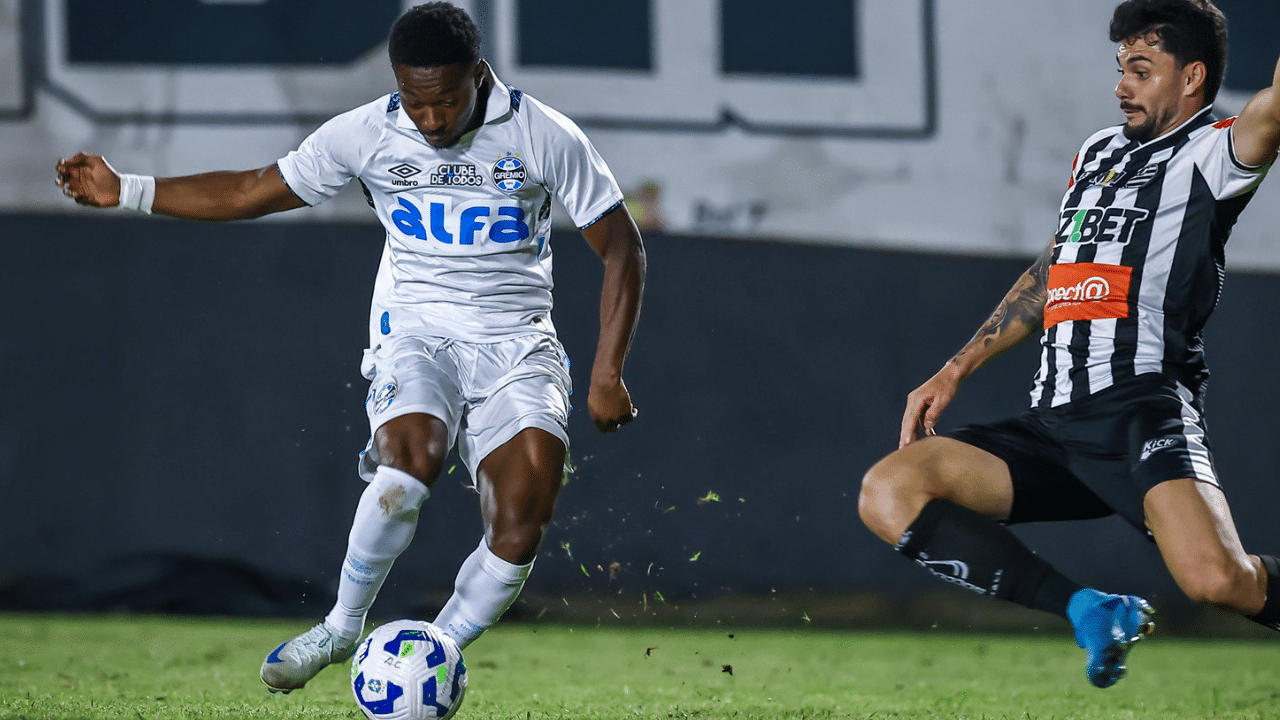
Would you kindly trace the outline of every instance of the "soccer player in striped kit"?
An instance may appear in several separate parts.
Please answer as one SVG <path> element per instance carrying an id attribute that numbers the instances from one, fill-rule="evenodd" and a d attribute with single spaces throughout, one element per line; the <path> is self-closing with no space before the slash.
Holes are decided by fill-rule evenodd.
<path id="1" fill-rule="evenodd" d="M 501 83 L 479 54 L 479 31 L 467 13 L 445 1 L 411 7 L 390 31 L 389 56 L 399 90 L 331 119 L 279 162 L 256 170 L 164 178 L 117 174 L 101 157 L 82 154 L 57 163 L 57 184 L 77 203 L 204 220 L 246 219 L 320 203 L 356 179 L 386 231 L 386 243 L 373 293 L 369 345 L 361 370 L 371 384 L 366 406 L 372 438 L 360 458 L 359 472 L 368 484 L 355 511 L 335 605 L 322 622 L 271 651 L 260 669 L 262 681 L 275 693 L 299 689 L 325 666 L 350 658 L 362 634 L 367 614 L 393 563 L 413 538 L 422 505 L 455 443 L 479 493 L 485 535 L 457 573 L 454 593 L 433 622 L 464 648 L 495 622 L 516 598 L 528 577 L 562 482 L 571 386 L 568 363 L 552 322 L 551 207 L 555 196 L 604 263 L 600 332 L 587 402 L 592 421 L 601 432 L 614 432 L 637 416 L 621 373 L 639 315 L 646 265 L 642 241 L 608 166 L 575 124 L 553 109 Z"/>
<path id="2" fill-rule="evenodd" d="M 1095 686 L 1110 687 L 1123 675 L 1130 646 L 1151 630 L 1151 609 L 1141 597 L 1105 594 L 1074 582 L 1033 554 L 1005 525 L 1119 515 L 1155 541 L 1176 583 L 1193 599 L 1231 610 L 1280 630 L 1280 559 L 1244 551 L 1217 477 L 1202 419 L 1206 375 L 1201 332 L 1220 295 L 1227 235 L 1266 174 L 1280 145 L 1280 64 L 1271 87 L 1257 93 L 1237 117 L 1218 122 L 1209 115 L 1225 66 L 1226 18 L 1209 0 L 1129 0 L 1116 7 L 1110 29 L 1121 76 L 1115 90 L 1126 122 L 1091 135 L 1077 154 L 1053 239 L 1039 259 L 1019 278 L 984 326 L 943 368 L 908 396 L 898 449 L 867 471 L 858 504 L 862 519 L 879 537 L 947 582 L 1066 617 L 1087 654 L 1086 675 Z M 937 434 L 936 422 L 964 379 L 992 357 L 1041 331 L 1041 360 L 1028 413 L 1010 420 Z"/>

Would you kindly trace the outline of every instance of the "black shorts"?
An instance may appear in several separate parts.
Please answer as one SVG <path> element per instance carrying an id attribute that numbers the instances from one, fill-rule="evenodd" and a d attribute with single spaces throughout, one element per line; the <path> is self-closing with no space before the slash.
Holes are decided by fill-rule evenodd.
<path id="1" fill-rule="evenodd" d="M 1118 514 L 1141 531 L 1146 532 L 1143 500 L 1149 490 L 1163 481 L 1188 477 L 1219 485 L 1198 400 L 1185 387 L 1160 375 L 1141 375 L 1058 408 L 1034 408 L 1018 418 L 991 424 L 965 426 L 944 435 L 994 454 L 1007 464 L 1013 483 L 1013 505 L 1008 523 L 1086 519 Z"/>

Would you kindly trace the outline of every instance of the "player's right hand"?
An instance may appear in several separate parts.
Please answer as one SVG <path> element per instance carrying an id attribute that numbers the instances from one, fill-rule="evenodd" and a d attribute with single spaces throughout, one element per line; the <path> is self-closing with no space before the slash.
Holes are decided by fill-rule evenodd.
<path id="1" fill-rule="evenodd" d="M 120 198 L 120 176 L 106 161 L 102 156 L 85 154 L 81 152 L 70 158 L 59 160 L 56 166 L 55 184 L 62 189 L 63 194 L 82 205 L 104 208 L 118 206 Z"/>
<path id="2" fill-rule="evenodd" d="M 956 395 L 961 379 L 957 369 L 949 363 L 932 377 L 909 394 L 901 425 L 899 449 L 918 439 L 921 435 L 928 436 L 936 434 L 935 426 L 940 414 Z"/>

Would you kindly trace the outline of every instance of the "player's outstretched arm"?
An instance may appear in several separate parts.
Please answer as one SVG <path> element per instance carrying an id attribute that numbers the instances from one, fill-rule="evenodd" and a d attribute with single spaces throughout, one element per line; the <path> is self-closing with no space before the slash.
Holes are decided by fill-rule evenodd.
<path id="1" fill-rule="evenodd" d="M 1047 294 L 1048 271 L 1054 245 L 1052 240 L 1043 254 L 1019 278 L 988 319 L 967 344 L 932 377 L 909 394 L 900 430 L 900 448 L 918 439 L 921 432 L 927 435 L 934 434 L 937 420 L 942 411 L 954 398 L 962 381 L 989 360 L 1014 346 L 1042 328 Z"/>
<path id="2" fill-rule="evenodd" d="M 150 206 L 150 212 L 183 218 L 214 221 L 248 219 L 305 206 L 288 187 L 275 166 L 271 165 L 260 169 L 244 171 L 225 171 L 178 177 L 155 179 L 154 198 Z M 56 167 L 56 183 L 67 197 L 82 205 L 103 208 L 120 205 L 122 193 L 122 177 L 101 156 L 79 153 L 71 158 L 59 160 Z"/>
<path id="3" fill-rule="evenodd" d="M 640 313 L 646 270 L 645 250 L 638 230 L 625 205 L 620 204 L 596 222 L 582 230 L 583 236 L 604 262 L 604 272 L 600 311 L 600 333 L 591 376 L 588 404 L 592 420 L 601 432 L 613 432 L 634 419 L 637 413 L 622 377 L 623 366 L 629 350 Z"/>
<path id="4" fill-rule="evenodd" d="M 1242 110 L 1232 128 L 1234 149 L 1238 160 L 1245 165 L 1258 166 L 1273 162 L 1280 144 L 1280 62 L 1278 62 L 1273 77 L 1273 84 L 1255 95 Z"/>

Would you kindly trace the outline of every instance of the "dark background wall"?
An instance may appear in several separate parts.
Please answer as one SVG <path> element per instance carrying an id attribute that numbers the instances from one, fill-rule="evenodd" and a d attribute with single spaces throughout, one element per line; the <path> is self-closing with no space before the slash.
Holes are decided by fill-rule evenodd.
<path id="1" fill-rule="evenodd" d="M 68 216 L 4 215 L 0 267 L 0 369 L 0 607 L 317 614 L 328 607 L 361 483 L 353 470 L 367 433 L 358 363 L 365 342 L 367 303 L 383 237 L 377 226 L 274 223 L 203 224 L 87 213 Z M 904 397 L 970 336 L 1028 262 L 648 234 L 650 275 L 642 325 L 625 375 L 641 414 L 617 436 L 597 435 L 582 409 L 571 418 L 575 466 L 529 587 L 530 595 L 588 597 L 616 607 L 773 593 L 873 593 L 904 601 L 936 588 L 934 582 L 870 535 L 856 518 L 860 474 L 894 446 Z M 1280 531 L 1274 523 L 1278 445 L 1272 440 L 1277 277 L 1229 273 L 1225 298 L 1211 327 L 1209 416 L 1218 463 L 1248 547 L 1280 551 Z M 481 536 L 475 496 L 461 488 L 461 466 L 438 481 L 413 545 L 398 563 L 378 607 L 386 612 L 427 607 L 446 596 L 456 567 Z M 1019 529 L 1037 549 L 1083 581 L 1176 601 L 1177 595 L 1153 548 L 1118 520 Z M 557 326 L 575 364 L 576 405 L 583 408 L 597 324 L 600 263 L 572 230 L 556 236 Z M 971 380 L 945 418 L 948 423 L 993 419 L 1023 410 L 1036 357 L 1034 343 L 1001 357 Z"/>

